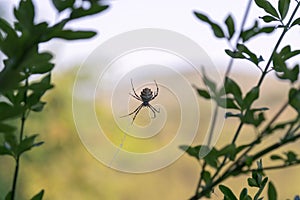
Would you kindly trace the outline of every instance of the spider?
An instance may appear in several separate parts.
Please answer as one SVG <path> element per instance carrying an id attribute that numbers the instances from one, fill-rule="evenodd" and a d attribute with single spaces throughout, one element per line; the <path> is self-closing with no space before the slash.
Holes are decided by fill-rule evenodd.
<path id="1" fill-rule="evenodd" d="M 142 101 L 142 103 L 132 112 L 124 116 L 120 116 L 123 117 L 129 116 L 133 114 L 134 114 L 134 116 L 131 124 L 133 124 L 134 121 L 136 117 L 140 110 L 144 107 L 148 107 L 153 113 L 153 118 L 157 117 L 156 116 L 156 112 L 158 113 L 161 111 L 159 110 L 158 110 L 149 103 L 151 101 L 157 97 L 159 92 L 159 89 L 156 81 L 154 80 L 156 87 L 156 92 L 153 93 L 151 89 L 147 88 L 147 87 L 142 90 L 140 96 L 137 94 L 134 88 L 132 78 L 131 80 L 131 84 L 134 94 L 129 93 L 131 96 L 140 101 Z"/>

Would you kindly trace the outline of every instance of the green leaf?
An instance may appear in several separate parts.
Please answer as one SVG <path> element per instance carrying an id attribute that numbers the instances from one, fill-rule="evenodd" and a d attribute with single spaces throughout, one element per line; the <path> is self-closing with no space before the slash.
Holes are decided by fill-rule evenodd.
<path id="1" fill-rule="evenodd" d="M 263 19 L 264 22 L 269 23 L 274 21 L 278 21 L 278 19 L 272 16 L 268 15 L 264 16 L 259 18 Z"/>
<path id="2" fill-rule="evenodd" d="M 286 79 L 290 81 L 292 83 L 293 83 L 298 80 L 299 72 L 299 66 L 298 64 L 291 69 L 287 68 L 286 65 L 282 66 L 283 73 L 281 74 L 276 73 L 276 76 L 281 79 Z"/>
<path id="3" fill-rule="evenodd" d="M 180 149 L 184 151 L 189 155 L 197 159 L 198 161 L 199 159 L 199 150 L 201 149 L 201 145 L 193 147 L 185 145 L 182 145 L 178 147 L 180 148 Z"/>
<path id="4" fill-rule="evenodd" d="M 296 25 L 300 25 L 300 17 L 296 19 L 296 21 L 295 19 L 291 25 L 291 27 L 295 26 Z"/>
<path id="5" fill-rule="evenodd" d="M 202 171 L 201 176 L 204 181 L 206 184 L 207 185 L 211 183 L 212 181 L 210 172 L 206 171 Z"/>
<path id="6" fill-rule="evenodd" d="M 239 198 L 239 200 L 252 200 L 252 198 L 248 195 L 248 191 L 247 188 L 244 188 L 241 192 Z"/>
<path id="7" fill-rule="evenodd" d="M 281 156 L 277 155 L 271 155 L 270 159 L 271 157 L 271 160 L 284 160 Z"/>
<path id="8" fill-rule="evenodd" d="M 75 2 L 75 0 L 52 0 L 53 3 L 56 9 L 60 12 L 68 8 L 72 8 Z"/>
<path id="9" fill-rule="evenodd" d="M 53 65 L 50 61 L 53 57 L 52 54 L 48 53 L 49 52 L 39 53 L 38 54 L 37 49 L 35 49 L 28 53 L 28 55 L 24 60 L 22 64 L 25 67 L 29 69 L 30 74 L 42 74 L 50 72 L 54 67 L 54 63 Z"/>
<path id="10" fill-rule="evenodd" d="M 201 13 L 197 12 L 194 12 L 194 13 L 196 17 L 204 22 L 208 23 L 211 27 L 213 31 L 215 36 L 219 38 L 224 38 L 225 36 L 225 35 L 222 29 L 219 25 L 212 21 L 205 15 Z"/>
<path id="11" fill-rule="evenodd" d="M 238 84 L 232 79 L 228 77 L 226 77 L 224 87 L 227 95 L 228 94 L 232 94 L 234 99 L 235 99 L 239 106 L 243 105 L 242 104 L 242 92 Z"/>
<path id="12" fill-rule="evenodd" d="M 24 107 L 18 106 L 13 106 L 4 102 L 0 102 L 0 113 L 1 113 L 0 117 L 0 121 L 18 117 L 22 114 L 25 109 Z"/>
<path id="13" fill-rule="evenodd" d="M 8 155 L 13 156 L 14 154 L 12 150 L 7 148 L 7 147 L 0 145 L 0 155 Z"/>
<path id="14" fill-rule="evenodd" d="M 249 186 L 252 187 L 259 187 L 259 186 L 256 180 L 252 178 L 248 178 L 247 181 Z"/>
<path id="15" fill-rule="evenodd" d="M 206 99 L 210 99 L 211 97 L 208 91 L 202 89 L 196 88 L 199 95 L 204 98 Z"/>
<path id="16" fill-rule="evenodd" d="M 250 28 L 246 30 L 244 30 L 241 34 L 241 35 L 243 42 L 245 42 L 254 37 L 260 34 L 265 33 L 270 33 L 274 31 L 275 29 L 275 27 L 273 26 L 271 26 L 260 28 L 258 24 L 258 21 L 255 21 L 254 25 Z"/>
<path id="17" fill-rule="evenodd" d="M 204 68 L 202 74 L 203 74 L 202 79 L 205 85 L 209 88 L 212 93 L 216 94 L 217 90 L 216 89 L 216 83 L 207 77 L 205 73 Z"/>
<path id="18" fill-rule="evenodd" d="M 258 114 L 255 113 L 258 112 L 252 109 L 247 109 L 245 114 L 242 118 L 242 122 L 246 124 L 250 124 L 256 126 L 254 127 L 258 127 L 265 119 L 264 114 L 261 112 Z"/>
<path id="19" fill-rule="evenodd" d="M 16 32 L 11 26 L 8 22 L 1 18 L 0 19 L 0 30 L 1 30 L 6 34 L 5 38 L 2 39 L 0 43 L 0 50 L 8 57 L 17 57 L 23 52 L 18 51 L 19 49 L 20 44 L 19 43 L 19 38 Z M 8 61 L 10 65 L 12 65 L 11 60 L 8 60 L 6 63 L 6 67 L 9 68 L 7 63 Z M 3 73 L 4 71 L 3 69 L 0 73 Z"/>
<path id="20" fill-rule="evenodd" d="M 239 110 L 239 108 L 235 103 L 234 99 L 230 98 L 219 98 L 217 101 L 218 105 L 223 108 L 231 109 L 235 109 Z"/>
<path id="21" fill-rule="evenodd" d="M 244 57 L 254 63 L 255 65 L 259 65 L 258 64 L 261 59 L 260 59 L 251 51 L 244 45 L 243 44 L 239 44 L 238 43 L 237 48 L 241 53 L 244 53 L 248 55 L 248 57 Z"/>
<path id="22" fill-rule="evenodd" d="M 5 200 L 11 200 L 12 198 L 12 191 L 9 191 L 7 195 L 5 196 Z"/>
<path id="23" fill-rule="evenodd" d="M 212 25 L 211 23 L 211 29 L 212 27 L 215 36 L 219 38 L 224 38 L 225 36 L 225 35 L 221 27 L 217 24 L 213 23 Z"/>
<path id="24" fill-rule="evenodd" d="M 226 112 L 225 117 L 226 118 L 230 117 L 234 117 L 241 118 L 241 114 L 235 114 L 230 112 Z"/>
<path id="25" fill-rule="evenodd" d="M 40 102 L 36 103 L 36 104 L 31 106 L 30 109 L 31 110 L 35 112 L 41 112 L 43 109 L 46 103 L 44 102 Z"/>
<path id="26" fill-rule="evenodd" d="M 83 39 L 87 39 L 95 36 L 96 34 L 96 32 L 92 31 L 79 31 L 67 30 L 63 30 L 59 32 L 58 32 L 53 35 L 53 37 L 58 38 L 59 38 L 67 40 L 72 40 Z"/>
<path id="27" fill-rule="evenodd" d="M 232 38 L 235 32 L 235 28 L 234 21 L 231 15 L 230 15 L 226 18 L 225 23 L 226 24 L 229 36 L 229 40 Z"/>
<path id="28" fill-rule="evenodd" d="M 214 148 L 212 148 L 208 154 L 204 157 L 204 159 L 208 165 L 216 169 L 217 169 L 219 164 L 218 157 L 218 151 Z"/>
<path id="29" fill-rule="evenodd" d="M 34 6 L 31 0 L 21 0 L 19 4 L 19 5 L 18 9 L 15 8 L 14 10 L 14 14 L 15 16 L 18 21 L 18 25 L 21 29 L 22 31 L 26 31 L 28 35 L 33 28 L 34 24 L 34 18 L 35 14 L 34 10 Z"/>
<path id="30" fill-rule="evenodd" d="M 299 115 L 300 113 L 300 90 L 294 89 L 296 88 L 291 88 L 289 92 L 289 103 L 298 113 Z"/>
<path id="31" fill-rule="evenodd" d="M 250 107 L 253 103 L 254 101 L 258 99 L 259 95 L 259 88 L 257 87 L 253 87 L 246 95 L 244 99 L 243 98 L 243 103 L 242 108 L 243 110 L 249 108 L 250 108 Z"/>
<path id="32" fill-rule="evenodd" d="M 289 151 L 286 153 L 285 154 L 287 158 L 286 162 L 288 163 L 292 163 L 296 161 L 297 161 L 297 153 L 296 155 L 293 151 Z"/>
<path id="33" fill-rule="evenodd" d="M 41 142 L 35 143 L 35 140 L 38 135 L 34 134 L 36 135 L 34 135 L 27 137 L 24 138 L 17 147 L 17 155 L 19 155 L 19 156 L 23 153 L 30 150 L 31 148 L 39 146 L 43 144 L 45 142 Z"/>
<path id="34" fill-rule="evenodd" d="M 97 1 L 90 1 L 91 5 L 89 9 L 86 9 L 82 8 L 82 7 L 73 9 L 70 16 L 71 19 L 75 19 L 80 18 L 87 16 L 96 14 L 102 12 L 108 8 L 109 6 L 99 4 Z"/>
<path id="35" fill-rule="evenodd" d="M 279 18 L 279 16 L 275 8 L 266 0 L 255 0 L 255 3 L 261 8 L 265 10 L 265 12 L 266 12 L 273 16 L 277 18 Z"/>
<path id="36" fill-rule="evenodd" d="M 288 12 L 290 3 L 290 0 L 279 0 L 278 3 L 278 9 L 281 16 L 281 20 L 285 20 L 284 19 L 286 16 Z"/>
<path id="37" fill-rule="evenodd" d="M 225 51 L 227 55 L 228 55 L 232 58 L 235 58 L 244 59 L 245 57 L 241 52 L 237 51 L 232 51 L 228 49 L 225 50 Z"/>
<path id="38" fill-rule="evenodd" d="M 16 128 L 15 127 L 4 123 L 0 123 L 0 133 L 12 133 Z"/>
<path id="39" fill-rule="evenodd" d="M 268 200 L 277 200 L 277 194 L 276 189 L 272 182 L 269 182 L 268 189 Z"/>
<path id="40" fill-rule="evenodd" d="M 45 190 L 41 190 L 40 192 L 30 199 L 33 200 L 42 200 L 43 199 L 44 191 Z"/>
<path id="41" fill-rule="evenodd" d="M 223 194 L 224 195 L 224 199 L 233 200 L 237 200 L 237 198 L 234 194 L 230 189 L 230 188 L 227 187 L 223 185 L 219 185 L 219 188 Z"/>
<path id="42" fill-rule="evenodd" d="M 225 156 L 229 157 L 229 158 L 232 162 L 235 158 L 237 152 L 236 149 L 237 151 L 235 144 L 230 144 L 226 146 L 221 149 L 218 153 L 219 156 Z"/>
<path id="43" fill-rule="evenodd" d="M 260 185 L 259 189 L 255 196 L 254 195 L 254 200 L 258 199 L 262 192 L 265 186 L 268 181 L 268 177 L 264 178 Z"/>

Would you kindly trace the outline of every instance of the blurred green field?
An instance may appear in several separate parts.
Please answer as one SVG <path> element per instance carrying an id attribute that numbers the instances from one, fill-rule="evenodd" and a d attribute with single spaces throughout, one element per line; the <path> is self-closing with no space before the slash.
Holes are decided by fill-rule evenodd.
<path id="1" fill-rule="evenodd" d="M 186 155 L 183 156 L 173 164 L 158 171 L 142 174 L 129 174 L 116 171 L 105 166 L 90 155 L 81 142 L 76 131 L 72 115 L 72 90 L 75 74 L 73 70 L 62 73 L 55 73 L 53 79 L 56 88 L 48 93 L 46 98 L 47 106 L 41 114 L 32 113 L 31 117 L 26 126 L 26 134 L 39 133 L 39 139 L 46 142 L 42 147 L 34 149 L 22 157 L 19 184 L 18 182 L 19 199 L 28 199 L 43 188 L 45 189 L 45 200 L 62 200 L 66 199 L 79 200 L 85 199 L 90 200 L 97 200 L 102 199 L 106 200 L 159 199 L 173 200 L 178 199 L 187 199 L 193 195 L 198 179 L 200 167 L 196 160 Z M 297 183 L 300 178 L 300 166 L 281 171 L 266 172 L 277 188 L 280 199 L 293 198 L 296 194 L 300 194 L 299 187 Z M 272 115 L 283 102 L 287 95 L 287 83 L 279 83 L 277 79 L 270 77 L 263 86 L 262 97 L 257 104 L 270 107 L 268 114 Z M 11 158 L 0 156 L 0 199 L 4 198 L 5 193 L 10 189 L 14 164 Z M 227 119 L 222 134 L 216 146 L 222 146 L 232 139 L 236 127 L 237 121 L 233 119 Z M 247 89 L 257 81 L 257 77 L 240 73 L 232 76 Z M 125 143 L 124 148 L 133 151 L 147 151 L 158 147 L 139 145 L 137 141 L 129 138 Z M 244 176 L 227 180 L 224 184 L 233 188 L 237 193 L 247 184 Z M 237 143 L 242 144 L 247 142 L 257 134 L 251 127 L 245 127 Z M 200 130 L 207 129 L 209 120 L 205 116 L 205 112 L 209 112 L 204 100 L 199 99 L 200 108 L 202 113 Z M 117 134 L 109 137 L 117 146 L 120 140 L 121 134 L 112 129 Z M 290 145 L 285 149 L 278 150 L 281 152 L 290 149 L 300 152 L 299 143 Z M 212 199 L 223 199 L 217 188 Z M 280 137 L 279 134 L 266 140 L 266 144 L 274 141 Z M 200 133 L 194 141 L 195 145 L 202 141 L 202 137 Z M 291 110 L 281 117 L 284 119 L 295 113 Z M 163 146 L 166 142 L 166 138 L 162 137 L 159 146 Z M 270 162 L 266 159 L 262 162 L 266 165 Z M 98 109 L 103 109 L 100 104 Z M 172 133 L 171 129 L 167 131 Z"/>

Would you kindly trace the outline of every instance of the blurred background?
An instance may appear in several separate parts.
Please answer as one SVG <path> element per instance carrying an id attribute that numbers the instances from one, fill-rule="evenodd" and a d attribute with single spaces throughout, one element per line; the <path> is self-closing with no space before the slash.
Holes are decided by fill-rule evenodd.
<path id="1" fill-rule="evenodd" d="M 64 42 L 60 40 L 55 40 L 41 46 L 42 49 L 51 50 L 55 55 L 54 62 L 57 64 L 52 78 L 56 88 L 49 92 L 44 100 L 48 102 L 44 112 L 40 114 L 32 113 L 31 117 L 26 126 L 26 133 L 40 133 L 39 139 L 45 141 L 44 145 L 25 154 L 22 159 L 19 183 L 19 198 L 28 199 L 43 188 L 46 190 L 45 199 L 110 199 L 114 200 L 141 199 L 186 199 L 193 195 L 199 176 L 200 167 L 196 160 L 185 155 L 171 165 L 158 171 L 142 174 L 132 174 L 124 173 L 108 168 L 93 157 L 85 148 L 81 142 L 76 130 L 72 114 L 72 91 L 77 70 L 91 52 L 97 47 L 110 38 L 127 31 L 145 28 L 160 28 L 175 31 L 182 34 L 198 43 L 207 53 L 217 68 L 223 73 L 229 61 L 223 50 L 228 47 L 225 41 L 215 39 L 209 27 L 198 21 L 193 15 L 194 10 L 205 12 L 215 20 L 222 23 L 229 13 L 233 13 L 236 24 L 240 24 L 247 1 L 226 0 L 221 2 L 216 0 L 208 1 L 191 0 L 187 1 L 173 0 L 155 1 L 139 0 L 114 0 L 104 2 L 111 6 L 109 10 L 99 15 L 74 22 L 71 26 L 75 29 L 88 29 L 97 30 L 99 34 L 94 39 L 75 42 Z M 278 81 L 271 73 L 263 86 L 262 99 L 256 104 L 270 107 L 269 115 L 276 112 L 286 98 L 288 91 L 288 83 Z M 300 167 L 294 167 L 284 171 L 272 171 L 267 174 L 277 187 L 280 199 L 291 198 L 300 193 L 297 182 L 300 178 Z M 243 86 L 244 92 L 258 82 L 259 71 L 246 61 L 235 62 L 232 78 Z M 5 194 L 10 188 L 12 178 L 13 160 L 6 157 L 0 157 L 0 199 L 3 199 Z M 39 1 L 35 0 L 37 16 L 37 21 L 42 20 L 53 22 L 60 18 L 49 0 Z M 267 38 L 263 36 L 253 40 L 249 45 L 255 52 L 260 53 L 268 57 L 280 31 Z M 193 144 L 197 145 L 202 140 L 201 131 L 208 128 L 210 118 L 208 117 L 210 110 L 205 101 L 199 98 L 199 104 L 202 116 L 198 134 Z M 229 142 L 232 138 L 232 133 L 236 128 L 238 122 L 232 119 L 227 119 L 217 145 L 219 147 Z M 13 21 L 12 9 L 19 2 L 16 0 L 1 0 L 0 5 L 1 15 Z M 291 44 L 293 49 L 300 48 L 299 29 L 293 29 L 287 36 L 283 44 Z M 245 177 L 240 177 L 224 182 L 238 193 L 242 187 L 247 185 Z M 238 143 L 243 144 L 256 136 L 255 131 L 250 127 L 245 127 Z M 133 140 L 126 140 L 124 145 L 126 149 L 143 151 L 150 150 Z M 253 6 L 247 26 L 251 26 L 254 20 L 260 15 L 261 11 Z M 109 130 L 117 135 L 109 139 L 118 144 L 122 135 L 116 130 Z M 279 150 L 279 154 L 289 149 L 299 150 L 299 143 Z M 221 199 L 221 195 L 217 189 L 212 199 Z M 282 118 L 283 120 L 294 114 L 290 109 Z M 281 136 L 277 135 L 273 138 L 268 138 L 267 142 L 275 141 Z M 194 83 L 201 84 L 201 78 L 193 77 Z M 165 131 L 171 134 L 176 131 L 174 126 Z M 161 138 L 161 144 L 165 143 L 170 138 Z M 101 104 L 95 109 L 100 110 L 105 109 Z M 264 160 L 265 166 L 269 163 L 268 159 Z M 141 122 L 148 119 L 138 118 Z M 178 109 L 175 103 L 173 110 Z M 111 120 L 103 116 L 104 120 Z M 141 116 L 146 113 L 141 112 Z M 165 77 L 169 79 L 174 77 Z"/>

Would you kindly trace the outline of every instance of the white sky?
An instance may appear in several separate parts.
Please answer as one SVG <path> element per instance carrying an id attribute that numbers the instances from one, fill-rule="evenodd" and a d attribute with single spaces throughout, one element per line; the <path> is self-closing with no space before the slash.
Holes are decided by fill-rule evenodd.
<path id="1" fill-rule="evenodd" d="M 213 19 L 220 23 L 226 18 L 229 13 L 233 13 L 235 21 L 238 25 L 241 23 L 242 17 L 248 0 L 209 0 L 117 0 L 107 1 L 111 6 L 108 11 L 102 14 L 76 21 L 71 25 L 73 29 L 80 29 L 84 28 L 88 29 L 97 30 L 99 34 L 94 39 L 68 42 L 61 40 L 55 40 L 43 46 L 45 49 L 49 49 L 54 52 L 57 65 L 56 70 L 76 65 L 83 63 L 87 57 L 97 46 L 114 36 L 129 31 L 144 28 L 160 28 L 175 31 L 188 37 L 200 45 L 207 53 L 216 65 L 222 67 L 226 67 L 229 57 L 224 53 L 224 49 L 229 48 L 225 40 L 216 39 L 213 34 L 209 26 L 201 22 L 195 18 L 192 12 L 195 10 L 206 13 Z M 277 33 L 267 39 L 263 36 L 249 42 L 249 46 L 253 51 L 263 54 L 265 59 L 269 56 L 275 42 L 282 30 L 278 30 Z M 57 16 L 50 0 L 33 0 L 37 8 L 37 21 L 44 20 L 50 22 L 55 20 Z M 289 32 L 284 42 L 292 44 L 292 49 L 300 48 L 299 32 L 300 34 L 300 27 Z M 253 2 L 248 21 L 247 27 L 251 26 L 255 18 L 263 14 L 262 10 L 258 9 Z M 6 7 L 7 15 L 12 15 L 13 4 L 17 4 L 18 0 L 1 0 Z M 241 62 L 244 69 L 254 69 L 252 68 L 244 67 L 248 62 Z M 279 1 L 270 0 L 274 5 Z M 294 0 L 291 5 L 295 5 Z"/>

